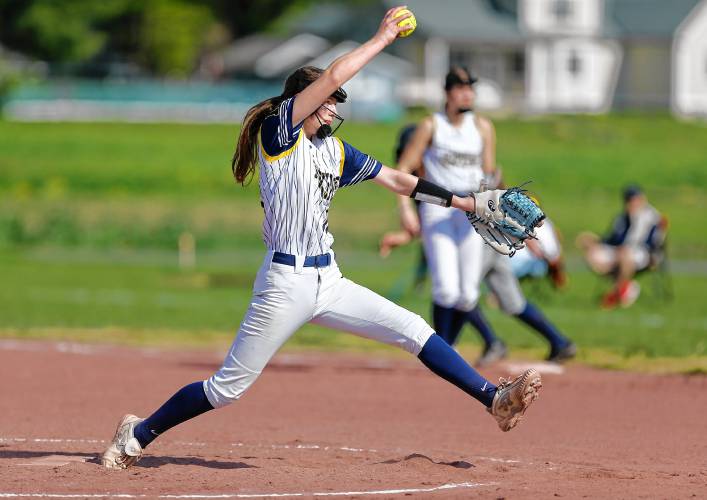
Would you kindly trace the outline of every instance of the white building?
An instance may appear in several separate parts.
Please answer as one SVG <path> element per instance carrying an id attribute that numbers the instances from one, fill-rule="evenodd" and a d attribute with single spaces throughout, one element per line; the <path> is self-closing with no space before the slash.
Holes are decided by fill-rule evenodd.
<path id="1" fill-rule="evenodd" d="M 405 85 L 403 98 L 409 103 L 437 106 L 442 98 L 441 83 L 449 64 L 464 64 L 481 79 L 479 107 L 535 112 L 604 112 L 610 109 L 643 108 L 672 109 L 684 115 L 707 115 L 707 0 L 435 0 L 406 0 L 418 21 L 418 31 L 398 48 L 404 55 L 417 63 L 417 78 Z M 395 4 L 395 0 L 386 0 L 386 6 Z"/>
<path id="2" fill-rule="evenodd" d="M 619 73 L 622 51 L 620 46 L 613 40 L 603 38 L 604 0 L 523 0 L 520 5 L 519 19 L 527 38 L 525 50 L 526 60 L 526 106 L 531 111 L 583 111 L 590 112 L 605 111 L 610 108 Z"/>
<path id="3" fill-rule="evenodd" d="M 672 48 L 672 102 L 672 109 L 678 114 L 686 116 L 696 116 L 707 117 L 707 2 L 703 1 L 693 9 L 677 30 Z"/>

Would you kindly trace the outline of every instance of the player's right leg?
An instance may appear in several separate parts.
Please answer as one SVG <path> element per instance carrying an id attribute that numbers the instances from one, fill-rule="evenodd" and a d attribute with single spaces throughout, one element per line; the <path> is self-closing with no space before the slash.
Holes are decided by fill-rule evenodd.
<path id="1" fill-rule="evenodd" d="M 143 420 L 133 415 L 127 415 L 120 421 L 113 440 L 103 455 L 102 462 L 105 467 L 123 469 L 131 466 L 141 458 L 144 449 L 158 436 L 175 426 L 210 410 L 225 406 L 241 397 L 257 378 L 265 366 L 280 347 L 300 326 L 310 320 L 313 314 L 318 282 L 316 269 L 304 268 L 301 273 L 295 273 L 294 267 L 280 264 L 273 264 L 266 259 L 258 274 L 254 285 L 252 301 L 240 326 L 237 336 L 228 353 L 221 368 L 208 380 L 191 383 L 179 390 L 149 417 Z"/>
<path id="2" fill-rule="evenodd" d="M 493 264 L 486 278 L 489 288 L 498 298 L 500 306 L 504 313 L 515 317 L 535 330 L 547 340 L 550 346 L 550 352 L 546 359 L 550 361 L 560 362 L 570 359 L 576 355 L 576 347 L 569 338 L 565 337 L 554 324 L 549 321 L 538 308 L 528 301 L 523 293 L 519 283 L 511 268 L 510 261 L 507 257 L 499 254 L 493 254 Z"/>
<path id="3" fill-rule="evenodd" d="M 323 286 L 313 323 L 348 332 L 402 348 L 415 355 L 433 372 L 461 389 L 485 405 L 503 431 L 508 431 L 517 424 L 529 405 L 536 399 L 541 385 L 540 375 L 534 370 L 529 370 L 509 383 L 503 383 L 498 388 L 478 373 L 419 316 L 399 306 L 370 290 L 342 277 L 337 269 L 331 269 L 323 277 Z"/>

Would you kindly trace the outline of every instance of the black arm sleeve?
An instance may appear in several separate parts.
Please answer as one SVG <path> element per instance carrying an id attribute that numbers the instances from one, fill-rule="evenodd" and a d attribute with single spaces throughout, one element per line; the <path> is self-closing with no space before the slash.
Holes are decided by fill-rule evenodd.
<path id="1" fill-rule="evenodd" d="M 453 193 L 435 184 L 420 178 L 410 197 L 418 201 L 447 207 L 451 206 Z"/>

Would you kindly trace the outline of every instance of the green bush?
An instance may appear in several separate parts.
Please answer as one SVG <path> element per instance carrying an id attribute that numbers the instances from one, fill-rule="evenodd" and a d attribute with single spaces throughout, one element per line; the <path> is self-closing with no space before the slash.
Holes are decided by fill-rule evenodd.
<path id="1" fill-rule="evenodd" d="M 189 3 L 161 0 L 149 0 L 145 6 L 140 33 L 140 43 L 143 57 L 148 66 L 159 74 L 174 77 L 186 77 L 192 72 L 200 50 L 204 43 L 206 34 L 214 22 L 212 15 L 208 8 Z"/>

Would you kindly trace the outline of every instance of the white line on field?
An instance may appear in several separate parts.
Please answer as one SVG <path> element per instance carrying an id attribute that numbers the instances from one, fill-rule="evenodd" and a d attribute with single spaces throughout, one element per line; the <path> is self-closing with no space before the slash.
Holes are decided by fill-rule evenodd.
<path id="1" fill-rule="evenodd" d="M 495 485 L 498 483 L 484 483 L 465 482 L 461 483 L 449 483 L 429 488 L 402 488 L 382 490 L 349 491 L 331 492 L 299 492 L 277 493 L 248 493 L 216 494 L 186 494 L 182 495 L 168 494 L 157 495 L 139 494 L 71 494 L 47 493 L 20 493 L 0 492 L 0 498 L 145 498 L 194 499 L 248 498 L 272 498 L 295 497 L 324 497 L 347 496 L 365 496 L 398 494 L 429 493 L 446 490 L 476 488 Z"/>

